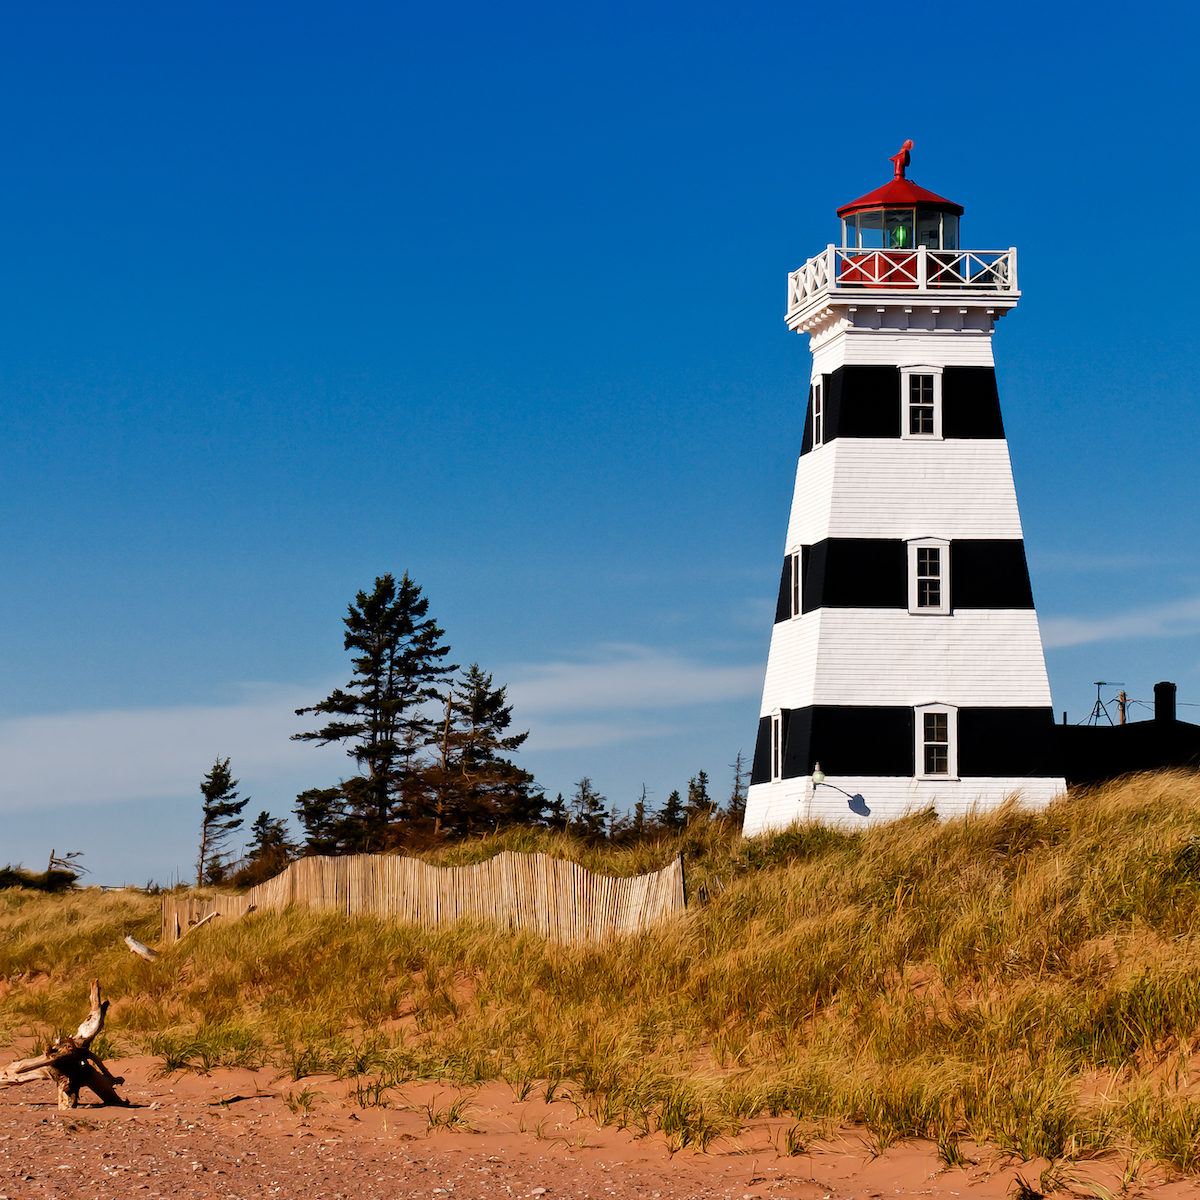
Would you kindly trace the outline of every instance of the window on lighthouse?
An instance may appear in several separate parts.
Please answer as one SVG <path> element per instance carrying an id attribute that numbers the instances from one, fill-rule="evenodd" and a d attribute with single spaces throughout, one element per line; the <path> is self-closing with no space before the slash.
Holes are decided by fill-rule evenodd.
<path id="1" fill-rule="evenodd" d="M 927 712 L 923 714 L 924 756 L 924 773 L 928 775 L 949 775 L 949 743 L 948 714 L 944 712 Z"/>
<path id="2" fill-rule="evenodd" d="M 814 448 L 823 444 L 824 421 L 823 402 L 823 388 L 821 379 L 817 379 L 812 386 L 813 438 L 813 444 Z"/>
<path id="3" fill-rule="evenodd" d="M 908 542 L 908 555 L 909 588 L 908 593 L 910 613 L 926 615 L 933 614 L 948 614 L 950 610 L 949 581 L 950 567 L 950 544 L 947 540 L 924 538 Z"/>
<path id="4" fill-rule="evenodd" d="M 934 434 L 934 389 L 933 376 L 914 374 L 909 377 L 910 392 L 909 401 L 909 434 Z"/>
<path id="5" fill-rule="evenodd" d="M 957 709 L 953 706 L 935 703 L 917 707 L 915 711 L 916 768 L 919 778 L 958 778 L 957 755 Z"/>
<path id="6" fill-rule="evenodd" d="M 942 368 L 930 366 L 901 367 L 901 438 L 916 440 L 942 440 Z"/>
<path id="7" fill-rule="evenodd" d="M 917 607 L 922 608 L 941 608 L 941 552 L 939 547 L 917 547 Z"/>
<path id="8" fill-rule="evenodd" d="M 774 713 L 771 718 L 771 756 L 772 782 L 779 781 L 782 777 L 782 727 L 781 713 Z"/>

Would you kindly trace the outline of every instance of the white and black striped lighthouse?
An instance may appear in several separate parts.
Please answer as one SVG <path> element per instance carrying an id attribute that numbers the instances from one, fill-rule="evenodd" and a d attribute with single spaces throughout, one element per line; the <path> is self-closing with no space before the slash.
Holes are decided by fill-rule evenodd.
<path id="1" fill-rule="evenodd" d="M 809 819 L 845 825 L 890 818 L 931 806 L 943 817 L 995 805 L 1017 792 L 1027 804 L 1042 805 L 1063 790 L 1049 689 L 995 377 L 991 338 L 995 322 L 1018 303 L 1016 250 L 965 250 L 960 241 L 961 206 L 917 186 L 905 176 L 911 141 L 895 156 L 892 181 L 838 210 L 843 237 L 789 276 L 787 326 L 811 337 L 812 373 L 744 824 L 747 835 Z"/>

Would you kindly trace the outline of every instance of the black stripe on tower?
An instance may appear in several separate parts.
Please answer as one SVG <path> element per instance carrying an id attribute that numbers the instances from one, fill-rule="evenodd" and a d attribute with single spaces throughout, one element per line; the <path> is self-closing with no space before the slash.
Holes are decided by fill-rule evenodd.
<path id="1" fill-rule="evenodd" d="M 826 425 L 822 441 L 828 442 L 840 437 L 901 437 L 900 368 L 887 366 L 852 366 L 840 368 L 827 377 Z"/>
<path id="2" fill-rule="evenodd" d="M 789 554 L 784 560 L 778 596 L 775 623 L 780 623 L 789 619 L 792 615 L 793 567 L 792 558 Z"/>
<path id="3" fill-rule="evenodd" d="M 809 776 L 818 761 L 826 774 L 867 777 L 913 777 L 915 773 L 915 714 L 913 708 L 894 706 L 813 706 L 788 711 L 782 773 L 785 779 Z M 957 711 L 957 749 L 959 778 L 990 778 L 1055 777 L 1060 776 L 1059 745 L 1050 707 L 960 707 Z M 752 784 L 770 783 L 770 716 L 760 719 L 751 779 Z"/>
<path id="4" fill-rule="evenodd" d="M 771 728 L 771 716 L 760 717 L 751 771 L 751 783 L 762 782 L 771 782 L 771 748 L 770 744 Z"/>
<path id="5" fill-rule="evenodd" d="M 905 541 L 886 539 L 827 539 L 812 546 L 808 556 L 808 570 L 803 589 L 802 612 L 808 612 L 821 607 L 857 607 L 908 608 L 907 548 Z"/>
<path id="6" fill-rule="evenodd" d="M 818 760 L 826 773 L 887 776 L 894 775 L 912 776 L 914 772 L 914 712 L 912 708 L 874 707 L 811 706 L 791 711 L 788 737 L 783 748 L 783 778 L 794 778 L 811 774 Z M 845 768 L 850 761 L 856 764 L 853 772 Z"/>
<path id="7" fill-rule="evenodd" d="M 802 613 L 829 607 L 908 609 L 908 544 L 901 539 L 852 539 L 832 538 L 803 548 Z M 949 592 L 951 609 L 1029 609 L 1035 607 L 1022 539 L 953 539 L 949 551 Z M 776 624 L 792 617 L 791 562 L 785 557 L 776 612 Z"/>
<path id="8" fill-rule="evenodd" d="M 1062 774 L 1060 748 L 1051 708 L 1025 707 L 1021 708 L 958 708 L 958 763 L 960 777 L 1030 776 L 1058 776 Z"/>
<path id="9" fill-rule="evenodd" d="M 942 378 L 942 433 L 944 438 L 1001 439 L 1005 437 L 994 369 L 989 367 L 945 367 Z"/>
<path id="10" fill-rule="evenodd" d="M 950 548 L 950 607 L 960 609 L 980 608 L 1001 609 L 1034 607 L 1031 584 L 1022 539 L 953 539 Z"/>
<path id="11" fill-rule="evenodd" d="M 842 437 L 861 438 L 900 438 L 902 414 L 901 377 L 899 366 L 845 366 L 824 377 L 823 443 Z M 942 375 L 942 434 L 944 438 L 1003 439 L 1004 433 L 994 368 L 988 367 L 944 367 Z M 802 456 L 813 449 L 811 387 L 801 446 Z"/>

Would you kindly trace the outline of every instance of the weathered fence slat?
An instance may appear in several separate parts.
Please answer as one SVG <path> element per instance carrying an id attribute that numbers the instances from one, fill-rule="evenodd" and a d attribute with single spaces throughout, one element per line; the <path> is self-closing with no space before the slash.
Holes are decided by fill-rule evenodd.
<path id="1" fill-rule="evenodd" d="M 595 875 L 574 862 L 545 855 L 503 852 L 488 860 L 465 867 L 436 868 L 420 860 L 388 855 L 312 856 L 294 861 L 279 875 L 240 896 L 218 895 L 208 898 L 163 896 L 162 943 L 172 944 L 197 923 L 215 914 L 233 919 L 253 910 L 280 909 L 292 904 L 316 910 L 389 916 L 431 928 L 467 918 L 513 930 L 530 930 L 556 941 L 594 940 L 647 930 L 686 908 L 682 856 L 657 872 L 626 879 Z"/>

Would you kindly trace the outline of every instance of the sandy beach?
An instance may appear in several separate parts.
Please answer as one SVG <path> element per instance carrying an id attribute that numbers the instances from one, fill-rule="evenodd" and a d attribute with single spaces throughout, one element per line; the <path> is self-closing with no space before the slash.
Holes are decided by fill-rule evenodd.
<path id="1" fill-rule="evenodd" d="M 266 1071 L 239 1070 L 156 1078 L 157 1059 L 129 1058 L 108 1064 L 125 1079 L 126 1110 L 83 1104 L 76 1110 L 60 1113 L 49 1081 L 0 1090 L 0 1200 L 58 1196 L 94 1200 L 165 1196 L 356 1200 L 369 1197 L 545 1197 L 581 1200 L 624 1197 L 716 1197 L 819 1200 L 875 1200 L 898 1195 L 990 1199 L 1014 1194 L 1020 1177 L 1038 1191 L 1046 1161 L 1017 1162 L 986 1147 L 961 1146 L 970 1165 L 946 1170 L 930 1141 L 904 1142 L 876 1154 L 865 1131 L 850 1127 L 809 1143 L 800 1155 L 785 1154 L 789 1119 L 751 1121 L 736 1139 L 717 1139 L 705 1153 L 671 1147 L 661 1133 L 638 1138 L 625 1130 L 598 1127 L 567 1098 L 548 1103 L 536 1088 L 521 1101 L 504 1083 L 466 1090 L 429 1083 L 403 1088 L 386 1107 L 359 1107 L 348 1084 L 325 1075 L 295 1082 Z M 1126 1190 L 1126 1195 L 1195 1196 L 1197 1185 L 1149 1165 L 1130 1175 L 1128 1159 L 1110 1156 L 1064 1167 L 1054 1180 L 1059 1188 L 1105 1200 Z M 458 1123 L 444 1126 L 456 1104 Z"/>

